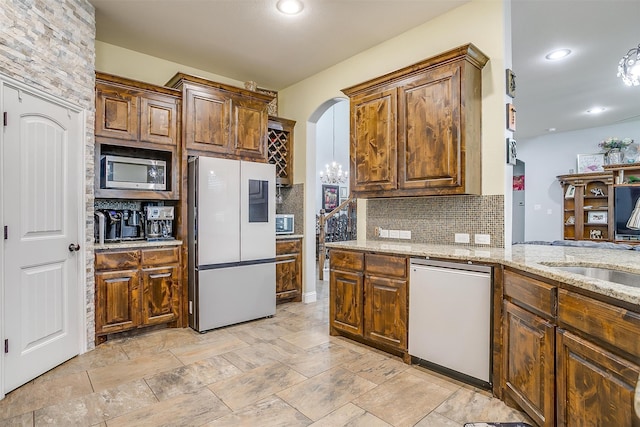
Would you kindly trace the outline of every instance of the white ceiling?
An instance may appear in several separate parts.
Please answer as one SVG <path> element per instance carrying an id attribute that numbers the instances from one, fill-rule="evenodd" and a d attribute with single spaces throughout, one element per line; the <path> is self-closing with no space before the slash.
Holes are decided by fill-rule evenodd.
<path id="1" fill-rule="evenodd" d="M 96 8 L 97 40 L 243 81 L 254 80 L 263 88 L 280 90 L 463 4 L 469 0 L 304 0 L 305 8 L 302 14 L 293 17 L 283 16 L 275 11 L 276 0 L 89 0 Z M 627 88 L 616 75 L 617 63 L 621 56 L 640 42 L 637 19 L 640 15 L 640 0 L 512 0 L 513 68 L 516 78 L 517 139 L 524 139 L 543 134 L 552 126 L 560 132 L 640 119 L 640 87 Z M 564 61 L 552 63 L 544 60 L 544 55 L 554 47 L 569 47 L 574 53 Z M 608 109 L 597 117 L 587 116 L 584 112 L 597 104 Z"/>

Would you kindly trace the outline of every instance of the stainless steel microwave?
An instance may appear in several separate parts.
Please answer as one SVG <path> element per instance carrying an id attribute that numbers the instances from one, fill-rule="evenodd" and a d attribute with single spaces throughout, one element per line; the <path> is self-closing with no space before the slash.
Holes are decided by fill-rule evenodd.
<path id="1" fill-rule="evenodd" d="M 125 189 L 158 190 L 163 191 L 167 189 L 167 169 L 166 162 L 162 160 L 104 155 L 101 159 L 101 188 L 112 189 Z"/>
<path id="2" fill-rule="evenodd" d="M 276 234 L 294 234 L 294 214 L 276 214 L 275 218 L 276 230 Z"/>

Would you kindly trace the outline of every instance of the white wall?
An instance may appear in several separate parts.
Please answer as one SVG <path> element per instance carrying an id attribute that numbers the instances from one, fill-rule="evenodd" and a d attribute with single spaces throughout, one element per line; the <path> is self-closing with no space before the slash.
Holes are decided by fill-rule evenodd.
<path id="1" fill-rule="evenodd" d="M 525 241 L 538 240 L 552 241 L 562 239 L 562 208 L 563 194 L 556 176 L 570 173 L 570 169 L 576 170 L 576 158 L 577 154 L 599 153 L 598 142 L 609 137 L 631 138 L 640 143 L 640 120 L 614 125 L 571 132 L 552 134 L 526 140 L 518 140 L 518 158 L 526 163 L 525 184 Z"/>
<path id="2" fill-rule="evenodd" d="M 322 196 L 321 191 L 322 185 L 319 174 L 320 170 L 325 170 L 325 165 L 335 161 L 342 166 L 343 171 L 349 172 L 349 103 L 347 99 L 344 99 L 335 104 L 327 110 L 320 118 L 316 126 L 316 212 L 319 212 L 322 207 Z M 335 158 L 333 155 L 333 115 L 335 111 Z M 339 186 L 347 188 L 348 195 L 348 181 Z"/>

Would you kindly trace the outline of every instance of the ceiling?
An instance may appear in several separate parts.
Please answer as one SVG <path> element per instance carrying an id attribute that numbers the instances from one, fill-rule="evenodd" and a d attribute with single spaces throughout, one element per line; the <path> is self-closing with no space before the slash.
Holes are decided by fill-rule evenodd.
<path id="1" fill-rule="evenodd" d="M 299 16 L 284 16 L 275 11 L 276 0 L 89 0 L 96 8 L 97 40 L 242 81 L 254 80 L 262 87 L 278 91 L 467 2 L 469 0 L 304 0 L 305 8 Z M 605 125 L 630 120 L 640 120 L 640 87 L 627 88 L 616 75 L 617 63 L 623 54 L 640 42 L 637 19 L 640 14 L 640 0 L 512 0 L 512 21 L 513 70 L 516 76 L 517 139 L 524 139 L 546 134 L 549 127 L 561 132 Z M 574 52 L 564 61 L 548 62 L 543 56 L 555 47 L 567 47 Z M 598 116 L 587 115 L 585 111 L 597 104 L 608 109 Z"/>

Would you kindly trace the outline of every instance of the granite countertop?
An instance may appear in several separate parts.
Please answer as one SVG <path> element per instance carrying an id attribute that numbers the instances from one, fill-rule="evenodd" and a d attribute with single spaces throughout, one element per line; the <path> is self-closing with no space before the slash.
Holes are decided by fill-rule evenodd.
<path id="1" fill-rule="evenodd" d="M 276 240 L 293 239 L 303 238 L 305 236 L 302 234 L 283 234 L 281 235 L 276 235 Z"/>
<path id="2" fill-rule="evenodd" d="M 326 247 L 371 251 L 420 257 L 430 257 L 454 260 L 497 263 L 541 276 L 623 301 L 637 305 L 640 311 L 640 288 L 610 282 L 554 269 L 550 266 L 575 265 L 612 268 L 640 274 L 640 251 L 541 245 L 515 245 L 510 248 L 472 247 L 453 245 L 436 245 L 359 239 L 361 240 L 327 243 Z"/>
<path id="3" fill-rule="evenodd" d="M 178 246 L 182 245 L 183 241 L 181 240 L 160 240 L 156 241 L 136 240 L 128 241 L 110 243 L 106 243 L 102 245 L 98 244 L 95 244 L 94 249 L 95 251 L 104 250 L 117 249 L 140 248 L 152 248 L 157 247 Z"/>

